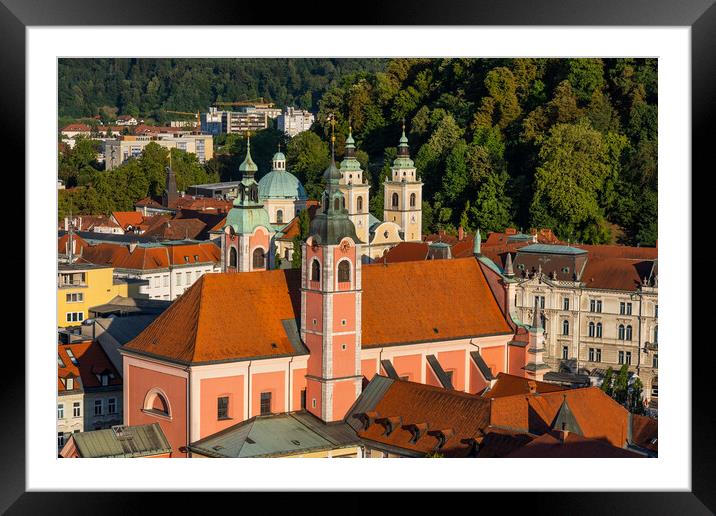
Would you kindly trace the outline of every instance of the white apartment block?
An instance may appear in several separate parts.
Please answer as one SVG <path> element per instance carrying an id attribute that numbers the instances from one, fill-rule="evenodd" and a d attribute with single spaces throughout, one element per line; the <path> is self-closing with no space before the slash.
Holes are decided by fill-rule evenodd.
<path id="1" fill-rule="evenodd" d="M 308 111 L 304 110 L 296 109 L 293 107 L 287 107 L 283 113 L 279 115 L 277 121 L 278 125 L 278 129 L 292 137 L 301 132 L 309 130 L 315 120 L 315 116 Z"/>
<path id="2" fill-rule="evenodd" d="M 147 285 L 139 286 L 139 295 L 147 295 L 149 299 L 166 300 L 173 301 L 205 274 L 220 271 L 219 263 L 201 263 L 188 265 L 173 265 L 166 268 L 148 270 L 126 269 L 115 269 L 115 276 L 119 278 L 134 278 L 148 281 Z"/>

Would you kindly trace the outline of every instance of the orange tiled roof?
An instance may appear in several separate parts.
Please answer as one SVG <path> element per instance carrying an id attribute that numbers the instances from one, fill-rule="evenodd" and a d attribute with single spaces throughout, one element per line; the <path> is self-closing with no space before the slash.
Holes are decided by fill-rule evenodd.
<path id="1" fill-rule="evenodd" d="M 89 244 L 77 234 L 73 235 L 73 242 L 75 242 L 73 254 L 78 255 L 82 253 L 83 251 Z M 66 254 L 68 249 L 67 250 L 67 245 L 69 241 L 69 233 L 66 233 L 58 238 L 58 254 Z"/>
<path id="2" fill-rule="evenodd" d="M 589 256 L 581 280 L 587 288 L 634 291 L 638 289 L 644 277 L 649 277 L 654 261 L 628 259 L 624 258 L 606 258 Z"/>
<path id="3" fill-rule="evenodd" d="M 81 383 L 75 380 L 74 390 L 101 387 L 101 382 L 96 375 L 106 372 L 111 374 L 115 377 L 109 379 L 109 385 L 114 386 L 122 384 L 121 377 L 107 356 L 99 343 L 89 340 L 70 344 L 58 344 L 58 356 L 64 365 L 58 364 L 58 392 L 65 392 L 66 388 L 62 380 L 69 376 L 80 378 Z M 77 366 L 73 363 L 67 352 L 68 348 L 72 352 L 77 361 Z"/>
<path id="4" fill-rule="evenodd" d="M 362 305 L 362 339 L 364 347 L 376 347 L 389 344 L 436 340 L 447 340 L 484 335 L 507 334 L 512 332 L 489 287 L 483 272 L 474 257 L 448 260 L 433 260 L 387 264 L 364 265 L 362 269 L 363 292 Z"/>
<path id="5" fill-rule="evenodd" d="M 493 398 L 523 394 L 530 394 L 532 388 L 531 383 L 537 393 L 545 393 L 566 390 L 567 388 L 557 385 L 549 383 L 531 380 L 527 378 L 521 377 L 501 372 L 497 374 L 497 379 L 494 385 L 482 395 L 488 398 Z"/>
<path id="6" fill-rule="evenodd" d="M 199 362 L 256 357 L 282 356 L 295 353 L 281 320 L 295 319 L 299 300 L 299 275 L 297 270 L 273 270 L 260 273 L 220 274 L 205 274 L 138 336 L 126 345 L 124 349 L 148 353 L 182 362 Z"/>
<path id="7" fill-rule="evenodd" d="M 143 213 L 136 211 L 128 211 L 124 212 L 116 211 L 112 212 L 112 216 L 121 227 L 125 230 L 130 226 L 134 227 L 139 226 L 142 222 L 144 218 Z"/>
<path id="8" fill-rule="evenodd" d="M 409 261 L 415 261 L 426 260 L 428 254 L 429 244 L 422 242 L 402 242 L 387 251 L 379 261 L 383 263 L 395 263 Z"/>
<path id="9" fill-rule="evenodd" d="M 200 263 L 217 263 L 220 259 L 220 250 L 214 243 L 204 243 L 164 246 L 138 246 L 130 253 L 128 246 L 108 243 L 101 243 L 83 248 L 83 257 L 90 263 L 111 265 L 117 268 L 141 270 L 148 270 L 166 268 L 170 265 L 178 265 Z"/>
<path id="10" fill-rule="evenodd" d="M 466 456 L 471 447 L 463 441 L 475 437 L 490 425 L 490 401 L 470 394 L 407 381 L 394 381 L 372 410 L 378 418 L 401 417 L 399 424 L 388 436 L 384 425 L 376 422 L 369 425 L 367 429 L 359 430 L 358 434 L 361 438 L 421 453 L 431 453 L 437 446 L 439 441 L 435 435 L 424 434 L 416 442 L 412 442 L 414 434 L 410 429 L 410 425 L 427 424 L 426 431 L 449 430 L 450 434 L 439 452 L 446 456 Z"/>
<path id="11" fill-rule="evenodd" d="M 504 427 L 514 430 L 540 434 L 547 432 L 560 409 L 562 402 L 566 400 L 585 437 L 595 439 L 605 439 L 614 446 L 623 447 L 626 443 L 628 432 L 628 412 L 620 405 L 597 387 L 589 387 L 530 395 L 519 395 L 500 397 L 492 399 L 492 414 L 491 423 L 496 426 Z"/>
<path id="12" fill-rule="evenodd" d="M 634 414 L 632 416 L 632 439 L 633 443 L 642 448 L 654 451 L 658 451 L 658 420 L 645 416 Z"/>
<path id="13" fill-rule="evenodd" d="M 160 203 L 148 196 L 140 200 L 135 203 L 135 206 L 143 206 L 150 207 L 160 208 L 164 207 Z"/>
<path id="14" fill-rule="evenodd" d="M 160 222 L 144 232 L 143 235 L 148 237 L 155 236 L 161 239 L 168 240 L 195 239 L 200 235 L 206 226 L 205 223 L 197 219 L 177 219 L 169 220 L 163 219 Z"/>
<path id="15" fill-rule="evenodd" d="M 148 352 L 178 361 L 236 360 L 257 356 L 284 354 L 288 351 L 286 334 L 280 319 L 300 319 L 299 269 L 233 274 L 212 274 L 203 276 L 157 319 L 155 323 L 129 345 L 128 349 Z M 481 270 L 474 259 L 413 262 L 389 265 L 363 265 L 362 326 L 362 345 L 367 348 L 393 344 L 452 339 L 512 332 L 491 293 Z M 278 343 L 278 348 L 272 351 L 271 343 Z M 243 306 L 241 310 L 229 309 L 233 306 Z M 396 305 L 406 309 L 395 310 Z M 255 327 L 247 331 L 247 325 Z"/>

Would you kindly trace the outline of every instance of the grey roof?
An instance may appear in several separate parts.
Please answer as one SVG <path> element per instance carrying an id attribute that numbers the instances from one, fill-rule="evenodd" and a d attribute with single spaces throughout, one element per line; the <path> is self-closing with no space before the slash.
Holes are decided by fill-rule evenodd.
<path id="1" fill-rule="evenodd" d="M 493 379 L 492 373 L 490 369 L 484 361 L 479 352 L 480 351 L 471 351 L 470 355 L 472 359 L 482 374 L 484 378 L 488 381 Z"/>
<path id="2" fill-rule="evenodd" d="M 291 343 L 295 350 L 299 354 L 310 354 L 308 349 L 301 340 L 297 322 L 295 319 L 287 319 L 281 321 L 282 324 L 290 343 Z"/>
<path id="3" fill-rule="evenodd" d="M 153 424 L 133 426 L 119 426 L 108 429 L 71 434 L 81 458 L 138 457 L 172 452 L 172 448 L 158 423 Z"/>
<path id="4" fill-rule="evenodd" d="M 442 386 L 446 389 L 454 390 L 454 388 L 450 379 L 445 372 L 441 366 L 435 355 L 426 355 L 426 359 L 429 364 L 435 373 Z"/>
<path id="5" fill-rule="evenodd" d="M 390 360 L 386 359 L 382 360 L 381 359 L 381 364 L 384 370 L 385 370 L 389 377 L 395 380 L 399 380 L 400 379 L 398 374 L 397 373 Z"/>
<path id="6" fill-rule="evenodd" d="M 563 401 L 557 414 L 551 426 L 552 429 L 557 430 L 564 430 L 575 433 L 579 435 L 583 435 L 582 429 L 580 427 L 576 418 L 569 407 L 566 396 L 564 395 Z"/>
<path id="7" fill-rule="evenodd" d="M 574 255 L 581 254 L 585 254 L 589 251 L 569 246 L 561 245 L 539 244 L 532 244 L 527 246 L 521 247 L 518 251 L 518 253 L 535 253 L 558 254 Z"/>
<path id="8" fill-rule="evenodd" d="M 363 424 L 359 419 L 355 417 L 356 415 L 374 410 L 375 406 L 383 397 L 395 380 L 381 375 L 375 375 L 373 378 L 363 390 L 361 394 L 348 412 L 345 418 L 346 423 L 356 431 L 362 428 Z"/>
<path id="9" fill-rule="evenodd" d="M 118 350 L 122 346 L 133 339 L 143 331 L 149 324 L 155 320 L 158 315 L 155 314 L 151 315 L 134 315 L 130 317 L 119 317 L 97 318 L 94 319 L 95 324 L 101 328 L 96 328 L 92 325 L 82 327 L 83 334 L 87 337 L 95 337 L 117 370 L 121 375 L 123 370 L 122 363 L 122 358 Z"/>
<path id="10" fill-rule="evenodd" d="M 586 375 L 573 373 L 561 372 L 556 372 L 553 371 L 545 373 L 544 377 L 544 381 L 549 382 L 559 383 L 582 384 L 589 385 L 590 383 L 589 377 Z"/>
<path id="11" fill-rule="evenodd" d="M 150 299 L 124 297 L 122 296 L 116 296 L 105 304 L 95 306 L 88 309 L 89 311 L 99 315 L 117 314 L 121 315 L 132 314 L 150 314 L 159 315 L 171 305 L 171 301 Z"/>
<path id="12" fill-rule="evenodd" d="M 212 457 L 222 457 L 237 458 L 282 456 L 329 450 L 360 445 L 360 441 L 353 429 L 346 422 L 325 423 L 305 410 L 300 412 L 276 414 L 267 416 L 257 416 L 193 443 L 188 448 L 193 452 Z"/>

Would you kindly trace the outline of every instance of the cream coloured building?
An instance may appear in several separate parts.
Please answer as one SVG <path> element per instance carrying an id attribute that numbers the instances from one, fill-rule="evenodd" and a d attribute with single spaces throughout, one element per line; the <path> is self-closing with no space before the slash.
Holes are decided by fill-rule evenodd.
<path id="1" fill-rule="evenodd" d="M 213 158 L 213 139 L 212 135 L 196 134 L 186 134 L 178 136 L 171 134 L 161 134 L 154 136 L 124 136 L 120 139 L 104 140 L 105 170 L 112 170 L 132 157 L 138 157 L 149 143 L 155 143 L 162 147 L 170 149 L 175 148 L 197 156 L 199 163 L 204 163 Z"/>
<path id="2" fill-rule="evenodd" d="M 611 366 L 616 372 L 624 364 L 641 379 L 644 386 L 644 397 L 654 405 L 658 397 L 658 273 L 656 249 L 613 246 L 573 246 L 533 244 L 519 249 L 513 259 L 505 260 L 504 273 L 507 286 L 507 301 L 513 317 L 522 322 L 532 321 L 536 304 L 542 312 L 546 338 L 544 360 L 556 372 L 569 372 L 587 374 L 596 380 Z"/>

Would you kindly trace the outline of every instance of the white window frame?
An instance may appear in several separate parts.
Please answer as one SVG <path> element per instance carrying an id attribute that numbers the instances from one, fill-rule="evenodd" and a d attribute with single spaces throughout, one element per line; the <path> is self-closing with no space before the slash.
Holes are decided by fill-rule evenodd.
<path id="1" fill-rule="evenodd" d="M 82 417 L 81 407 L 81 403 L 79 402 L 73 402 L 73 417 Z"/>

